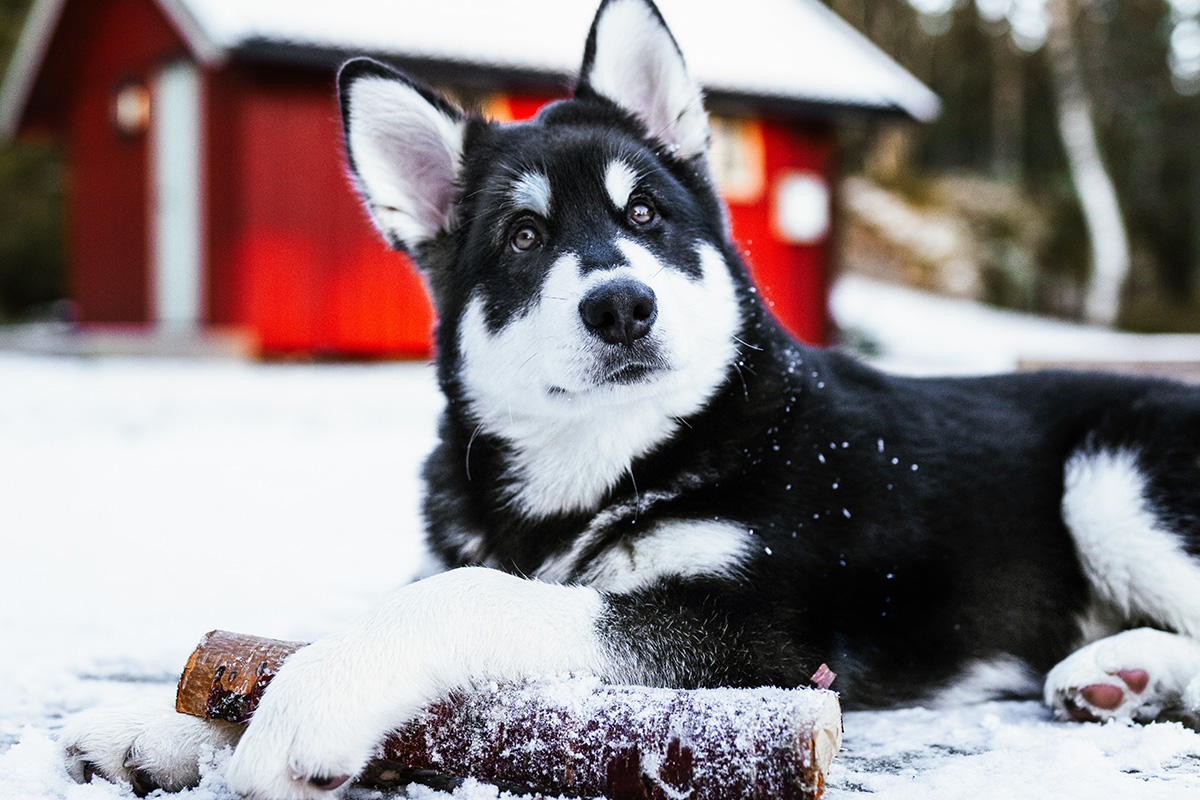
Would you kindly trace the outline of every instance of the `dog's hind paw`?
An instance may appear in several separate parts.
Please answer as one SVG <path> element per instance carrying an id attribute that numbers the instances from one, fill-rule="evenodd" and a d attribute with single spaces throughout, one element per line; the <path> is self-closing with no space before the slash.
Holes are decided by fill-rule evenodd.
<path id="1" fill-rule="evenodd" d="M 1200 642 L 1180 635 L 1147 628 L 1124 632 L 1095 642 L 1077 651 L 1054 667 L 1047 676 L 1044 693 L 1046 703 L 1060 718 L 1081 721 L 1101 721 L 1112 719 L 1151 721 L 1167 714 L 1194 714 L 1200 701 Z"/>
<path id="2" fill-rule="evenodd" d="M 58 738 L 68 772 L 76 782 L 87 783 L 98 777 L 114 783 L 130 785 L 137 796 L 142 797 L 157 789 L 174 792 L 199 783 L 201 760 L 236 742 L 241 729 L 225 723 L 211 722 L 176 713 L 169 698 L 156 696 L 146 701 L 118 707 L 92 709 L 76 715 L 67 722 Z"/>

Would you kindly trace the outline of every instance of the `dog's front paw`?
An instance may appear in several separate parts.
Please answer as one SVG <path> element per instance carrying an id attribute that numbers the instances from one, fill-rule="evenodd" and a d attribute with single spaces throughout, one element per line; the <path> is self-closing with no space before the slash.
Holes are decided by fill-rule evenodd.
<path id="1" fill-rule="evenodd" d="M 230 761 L 226 777 L 229 787 L 240 795 L 257 800 L 308 800 L 331 796 L 360 774 L 387 733 L 412 716 L 433 693 L 432 688 L 420 693 L 419 687 L 430 683 L 414 677 L 408 681 L 394 668 L 388 671 L 390 681 L 381 680 L 379 672 L 371 668 L 371 655 L 343 641 L 327 638 L 292 655 L 264 693 L 249 726 Z"/>
<path id="2" fill-rule="evenodd" d="M 1124 632 L 1090 644 L 1076 652 L 1053 668 L 1047 676 L 1045 687 L 1045 700 L 1059 717 L 1082 721 L 1101 721 L 1111 719 L 1151 721 L 1167 713 L 1187 713 L 1185 692 L 1200 672 L 1200 643 L 1179 635 L 1152 629 L 1143 628 Z"/>
<path id="3" fill-rule="evenodd" d="M 225 723 L 211 722 L 176 713 L 169 698 L 164 696 L 131 705 L 88 710 L 72 717 L 61 731 L 59 738 L 69 774 L 79 783 L 89 782 L 95 777 L 131 785 L 135 794 L 141 797 L 155 790 L 177 791 L 199 783 L 201 760 L 236 742 L 241 729 Z"/>

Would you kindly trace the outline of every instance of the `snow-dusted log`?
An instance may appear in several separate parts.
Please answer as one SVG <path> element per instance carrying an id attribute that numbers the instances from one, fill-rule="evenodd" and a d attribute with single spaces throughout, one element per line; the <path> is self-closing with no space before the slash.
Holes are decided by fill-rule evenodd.
<path id="1" fill-rule="evenodd" d="M 533 680 L 519 685 L 486 685 L 453 694 L 425 710 L 414 721 L 388 738 L 359 780 L 369 786 L 390 787 L 433 774 L 471 778 L 552 795 L 605 796 L 617 800 L 749 798 L 818 798 L 823 791 L 826 770 L 841 745 L 841 715 L 836 693 L 823 689 L 711 689 L 681 690 L 605 685 L 591 678 Z M 207 634 L 193 654 L 180 680 L 177 709 L 184 714 L 236 722 L 248 721 L 263 690 L 285 658 L 304 645 L 218 631 Z"/>

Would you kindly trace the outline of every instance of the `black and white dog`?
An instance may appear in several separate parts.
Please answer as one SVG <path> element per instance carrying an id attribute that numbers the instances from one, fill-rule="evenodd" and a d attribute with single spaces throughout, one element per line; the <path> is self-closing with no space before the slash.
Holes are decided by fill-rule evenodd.
<path id="1" fill-rule="evenodd" d="M 1200 711 L 1200 392 L 1173 383 L 1058 373 L 958 380 L 919 380 L 882 375 L 841 354 L 803 347 L 786 336 L 759 303 L 737 253 L 709 168 L 707 115 L 675 42 L 650 0 L 605 0 L 589 34 L 575 98 L 549 105 L 531 122 L 499 125 L 476 118 L 378 62 L 351 60 L 339 77 L 348 164 L 370 215 L 388 243 L 413 255 L 428 281 L 438 314 L 437 370 L 446 399 L 438 446 L 427 462 L 426 512 L 432 549 L 450 571 L 411 584 L 363 624 L 304 649 L 284 666 L 235 750 L 227 777 L 234 790 L 263 800 L 326 796 L 360 771 L 383 734 L 442 692 L 473 682 L 556 672 L 590 673 L 611 681 L 673 686 L 802 686 L 823 661 L 833 668 L 844 701 L 851 706 L 941 702 L 1038 689 L 1063 717 L 1098 719 Z M 236 738 L 238 732 L 158 709 L 86 714 L 63 735 L 72 769 L 173 788 L 195 780 L 198 752 Z M 355 677 L 330 687 L 323 677 L 339 671 Z"/>

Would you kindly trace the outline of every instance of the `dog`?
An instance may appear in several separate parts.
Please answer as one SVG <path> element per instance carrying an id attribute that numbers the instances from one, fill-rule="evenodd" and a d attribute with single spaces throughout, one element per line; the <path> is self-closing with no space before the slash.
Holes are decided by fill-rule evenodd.
<path id="1" fill-rule="evenodd" d="M 847 707 L 949 702 L 1039 691 L 1060 717 L 1085 721 L 1200 712 L 1200 392 L 1171 382 L 1063 372 L 959 379 L 916 379 L 882 374 L 839 352 L 806 347 L 789 338 L 761 304 L 737 252 L 708 161 L 709 129 L 701 95 L 664 20 L 650 0 L 604 0 L 590 30 L 574 97 L 547 105 L 534 120 L 500 125 L 473 115 L 382 63 L 360 58 L 343 65 L 338 78 L 347 164 L 368 214 L 388 243 L 412 256 L 426 280 L 438 314 L 436 373 L 446 400 L 438 444 L 424 467 L 429 544 L 445 571 L 404 587 L 367 621 L 294 654 L 271 684 L 246 732 L 157 709 L 86 713 L 61 737 L 73 775 L 131 781 L 140 792 L 195 783 L 199 753 L 237 741 L 226 777 L 233 790 L 252 798 L 321 798 L 337 793 L 363 768 L 377 743 L 423 705 L 454 687 L 545 673 L 589 673 L 609 681 L 674 687 L 804 685 L 822 662 L 832 667 Z M 357 678 L 332 687 L 323 676 L 342 672 Z"/>

